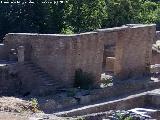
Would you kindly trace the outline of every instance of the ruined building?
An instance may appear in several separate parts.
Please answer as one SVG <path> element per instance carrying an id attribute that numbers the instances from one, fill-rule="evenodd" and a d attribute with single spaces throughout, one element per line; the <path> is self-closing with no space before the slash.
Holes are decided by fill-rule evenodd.
<path id="1" fill-rule="evenodd" d="M 23 93 L 31 92 L 32 93 L 42 93 L 48 91 L 54 91 L 61 88 L 66 87 L 72 87 L 74 83 L 75 71 L 79 69 L 94 76 L 94 81 L 95 85 L 98 85 L 102 73 L 109 73 L 114 74 L 118 80 L 123 80 L 127 79 L 132 76 L 141 76 L 149 72 L 149 67 L 151 63 L 152 57 L 152 44 L 155 37 L 156 31 L 156 25 L 137 25 L 127 25 L 120 27 L 104 29 L 100 29 L 93 32 L 69 35 L 53 34 L 41 34 L 19 33 L 10 33 L 5 36 L 4 44 L 1 44 L 0 49 L 0 57 L 2 65 L 6 65 L 9 66 L 8 74 L 12 74 L 12 78 L 16 76 L 19 82 L 16 84 Z M 9 80 L 12 84 L 13 80 Z M 10 88 L 18 88 L 13 86 Z M 3 87 L 1 87 L 1 88 L 3 92 Z"/>

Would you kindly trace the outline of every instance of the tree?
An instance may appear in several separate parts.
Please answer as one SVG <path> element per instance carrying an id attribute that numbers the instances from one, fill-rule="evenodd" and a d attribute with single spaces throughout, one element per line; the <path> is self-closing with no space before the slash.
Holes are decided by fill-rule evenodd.
<path id="1" fill-rule="evenodd" d="M 160 2 L 156 2 L 149 0 L 18 0 L 20 1 L 14 0 L 2 0 L 0 3 L 0 38 L 3 38 L 6 33 L 13 32 L 19 32 L 54 33 L 76 33 L 90 31 L 100 28 L 109 27 L 120 26 L 124 24 L 137 23 L 157 23 L 160 27 Z M 7 2 L 9 3 L 5 5 L 4 1 Z"/>
<path id="2" fill-rule="evenodd" d="M 126 24 L 132 23 L 136 23 L 137 21 L 137 17 L 139 12 L 141 8 L 141 0 L 106 0 L 107 9 L 108 17 L 107 22 L 106 20 L 107 25 L 105 26 L 109 27 L 120 26 Z"/>
<path id="3" fill-rule="evenodd" d="M 64 15 L 65 17 L 64 9 L 65 5 L 64 7 L 64 2 L 57 0 L 52 0 L 51 2 L 53 3 L 49 4 L 48 5 L 48 21 L 47 23 L 49 27 L 48 28 L 48 32 L 51 33 L 60 33 L 64 27 Z"/>
<path id="4" fill-rule="evenodd" d="M 157 23 L 160 19 L 159 15 L 157 14 L 160 14 L 159 11 L 160 7 L 157 3 L 149 1 L 144 1 L 144 3 L 143 3 L 140 11 L 139 14 L 138 18 L 140 23 Z"/>
<path id="5" fill-rule="evenodd" d="M 47 5 L 49 5 L 42 2 L 45 0 L 33 0 L 31 1 L 35 4 L 33 4 L 30 12 L 30 15 L 32 23 L 32 28 L 33 26 L 35 30 L 39 33 L 47 33 L 48 31 L 48 27 L 49 27 L 47 23 L 48 19 L 49 10 L 47 9 Z"/>
<path id="6" fill-rule="evenodd" d="M 73 28 L 74 32 L 83 32 L 93 30 L 99 28 L 101 28 L 102 24 L 102 23 L 107 16 L 106 12 L 106 8 L 105 1 L 103 0 L 69 0 L 65 2 L 65 25 Z"/>

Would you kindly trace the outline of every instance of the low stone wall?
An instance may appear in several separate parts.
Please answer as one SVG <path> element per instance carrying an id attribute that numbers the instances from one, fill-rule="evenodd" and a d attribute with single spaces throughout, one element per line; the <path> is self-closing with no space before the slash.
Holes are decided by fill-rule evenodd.
<path id="1" fill-rule="evenodd" d="M 141 107 L 140 108 L 145 106 L 145 95 L 134 95 L 136 96 L 131 96 L 124 98 L 116 100 L 114 100 L 107 102 L 100 103 L 98 104 L 90 105 L 76 109 L 75 109 L 68 111 L 57 113 L 55 115 L 63 117 L 68 117 L 79 116 L 83 116 L 89 114 L 104 112 L 111 110 L 128 110 L 133 108 L 137 108 Z"/>

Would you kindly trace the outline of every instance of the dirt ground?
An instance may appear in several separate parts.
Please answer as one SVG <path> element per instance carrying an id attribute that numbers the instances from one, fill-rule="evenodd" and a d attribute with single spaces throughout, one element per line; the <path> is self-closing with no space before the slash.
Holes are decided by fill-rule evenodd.
<path id="1" fill-rule="evenodd" d="M 12 97 L 0 97 L 0 111 L 11 112 L 21 113 L 25 111 L 32 111 L 32 105 L 31 101 L 24 100 L 20 98 Z"/>
<path id="2" fill-rule="evenodd" d="M 51 115 L 48 115 L 48 116 L 44 114 L 25 114 L 27 113 L 23 114 L 19 113 L 5 112 L 0 112 L 0 120 L 69 120 L 71 119 L 61 118 Z"/>
<path id="3" fill-rule="evenodd" d="M 23 115 L 21 115 L 17 113 L 12 113 L 4 112 L 0 112 L 0 120 L 29 120 L 29 117 L 27 117 Z"/>
<path id="4" fill-rule="evenodd" d="M 65 120 L 65 118 L 59 118 L 53 115 L 47 115 L 40 111 L 36 111 L 36 114 L 34 110 L 35 109 L 35 105 L 34 107 L 33 101 L 29 100 L 25 100 L 21 98 L 11 97 L 0 97 L 0 120 Z"/>

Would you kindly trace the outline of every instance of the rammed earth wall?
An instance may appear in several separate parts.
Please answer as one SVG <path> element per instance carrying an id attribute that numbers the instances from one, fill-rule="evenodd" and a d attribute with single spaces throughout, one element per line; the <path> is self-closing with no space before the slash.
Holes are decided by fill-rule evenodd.
<path id="1" fill-rule="evenodd" d="M 152 41 L 155 35 L 155 25 L 140 25 L 131 27 L 125 26 L 116 28 L 102 29 L 95 32 L 90 32 L 86 33 L 69 35 L 51 34 L 40 34 L 10 33 L 6 35 L 4 43 L 7 47 L 8 53 L 12 48 L 17 49 L 17 47 L 22 45 L 25 46 L 25 60 L 30 60 L 34 63 L 38 65 L 51 75 L 55 80 L 61 81 L 68 86 L 73 85 L 74 80 L 75 70 L 81 68 L 85 72 L 90 73 L 95 76 L 95 82 L 98 82 L 100 79 L 100 75 L 102 71 L 104 52 L 104 46 L 108 45 L 112 45 L 116 44 L 116 48 L 115 55 L 116 58 L 114 68 L 114 72 L 116 76 L 123 79 L 131 75 L 137 74 L 140 75 L 147 72 L 146 65 L 150 64 L 151 58 L 151 51 Z"/>
<path id="2" fill-rule="evenodd" d="M 102 39 L 99 39 L 98 34 L 99 33 L 84 33 L 86 34 L 76 35 L 67 36 L 57 35 L 47 35 L 25 34 L 9 34 L 6 36 L 5 45 L 6 43 L 9 49 L 14 48 L 16 48 L 21 45 L 24 45 L 26 48 L 26 58 L 30 58 L 31 62 L 32 61 L 44 69 L 44 71 L 48 72 L 55 80 L 63 81 L 67 85 L 72 85 L 73 83 L 74 76 L 75 70 L 80 68 L 84 71 L 97 76 L 95 76 L 98 80 L 98 76 L 100 77 L 101 70 L 101 66 L 103 54 L 103 46 L 102 48 L 103 43 Z M 30 54 L 27 53 L 28 49 L 27 48 L 29 48 Z"/>
<path id="3" fill-rule="evenodd" d="M 131 76 L 137 76 L 145 74 L 149 72 L 149 65 L 151 64 L 152 54 L 152 43 L 155 36 L 155 26 L 149 25 L 145 25 L 147 26 L 134 26 L 131 28 L 126 28 L 120 31 L 118 31 L 118 39 L 116 43 L 116 50 L 115 55 L 116 59 L 115 62 L 115 66 L 114 71 L 118 78 L 124 79 Z"/>

